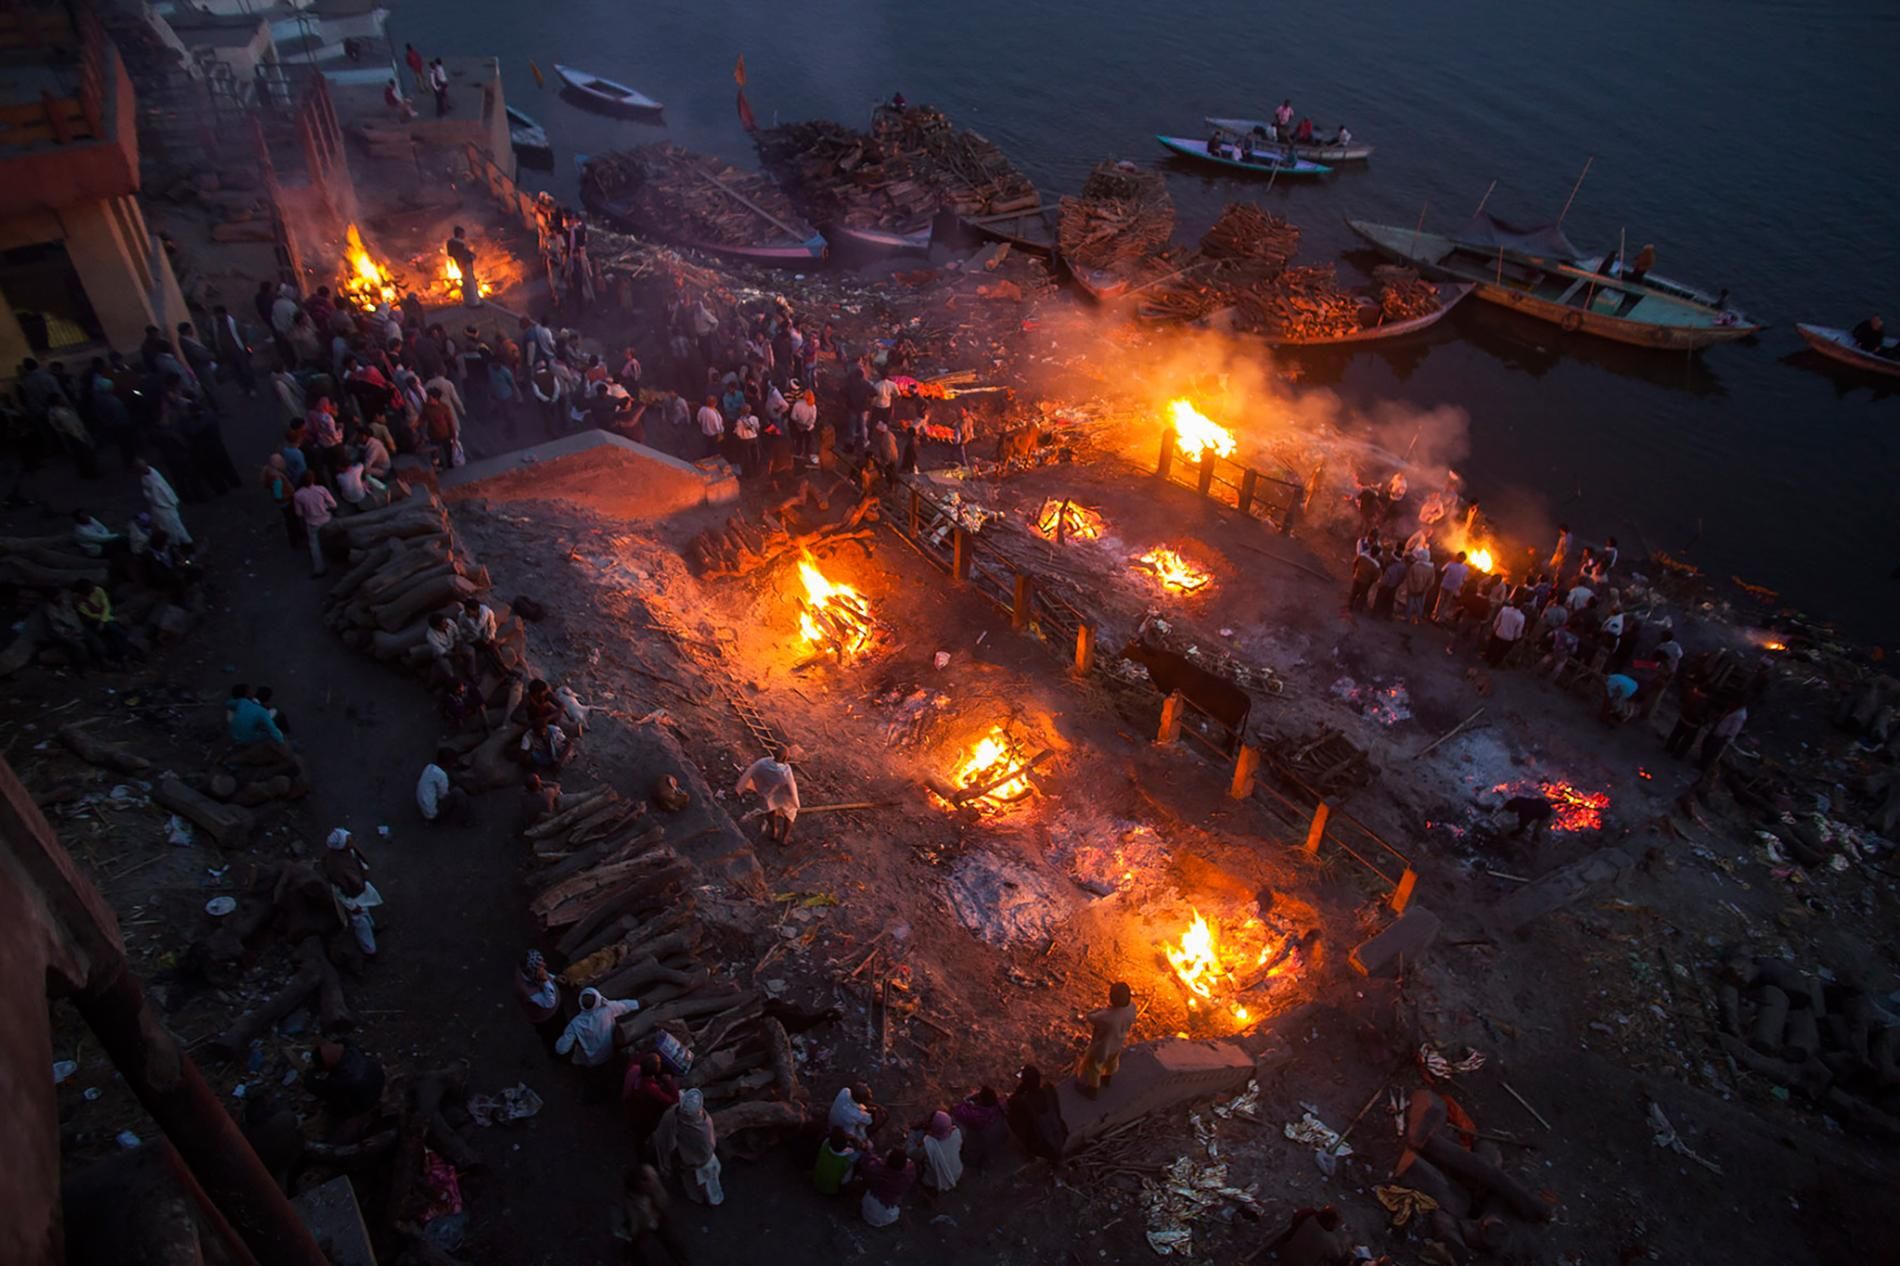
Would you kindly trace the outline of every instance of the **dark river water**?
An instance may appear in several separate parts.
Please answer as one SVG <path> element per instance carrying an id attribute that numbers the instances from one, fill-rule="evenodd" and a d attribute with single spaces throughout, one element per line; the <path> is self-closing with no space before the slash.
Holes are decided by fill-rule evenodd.
<path id="1" fill-rule="evenodd" d="M 1526 535 L 1566 518 L 1584 540 L 1618 534 L 1627 555 L 1651 546 L 1683 553 L 1716 577 L 1739 576 L 1873 640 L 1891 639 L 1899 609 L 1900 384 L 1822 369 L 1791 329 L 1796 321 L 1846 326 L 1877 310 L 1900 323 L 1899 127 L 1900 6 L 1755 0 L 1608 0 L 1592 6 L 1374 3 L 1370 0 L 1262 5 L 1216 0 L 1193 5 L 805 0 L 800 2 L 404 0 L 390 31 L 429 53 L 500 55 L 509 99 L 545 124 L 558 151 L 551 188 L 573 195 L 572 156 L 664 137 L 750 165 L 754 154 L 736 119 L 732 62 L 744 52 L 759 122 L 826 116 L 861 127 L 873 102 L 899 89 L 995 139 L 1047 192 L 1073 191 L 1100 157 L 1162 161 L 1153 133 L 1199 134 L 1204 114 L 1262 115 L 1285 96 L 1326 131 L 1343 120 L 1377 155 L 1318 184 L 1274 186 L 1168 168 L 1184 241 L 1197 237 L 1230 197 L 1254 198 L 1303 227 L 1301 263 L 1325 262 L 1356 246 L 1345 217 L 1450 228 L 1468 216 L 1495 178 L 1490 211 L 1527 222 L 1554 218 L 1588 156 L 1596 159 L 1564 226 L 1580 247 L 1656 243 L 1661 273 L 1732 292 L 1733 303 L 1772 326 L 1755 342 L 1688 355 L 1618 347 L 1473 302 L 1420 342 L 1305 358 L 1309 382 L 1335 389 L 1355 409 L 1390 401 L 1468 412 L 1472 452 L 1459 468 L 1485 505 Z M 599 117 L 535 85 L 530 58 L 549 76 L 558 61 L 622 80 L 667 104 L 663 127 Z"/>

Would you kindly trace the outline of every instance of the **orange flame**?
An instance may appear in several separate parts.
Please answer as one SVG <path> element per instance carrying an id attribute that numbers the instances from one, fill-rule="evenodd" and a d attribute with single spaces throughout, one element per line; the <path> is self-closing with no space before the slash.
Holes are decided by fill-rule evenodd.
<path id="1" fill-rule="evenodd" d="M 392 275 L 370 255 L 356 225 L 352 223 L 346 229 L 346 258 L 351 274 L 339 284 L 339 290 L 346 296 L 370 307 L 383 303 L 395 303 L 400 297 L 399 289 Z"/>
<path id="2" fill-rule="evenodd" d="M 1217 457 L 1230 457 L 1237 447 L 1237 442 L 1232 432 L 1216 423 L 1203 414 L 1186 398 L 1172 400 L 1168 407 L 1170 422 L 1176 434 L 1178 451 L 1190 459 L 1199 460 L 1203 452 L 1211 449 Z"/>
<path id="3" fill-rule="evenodd" d="M 444 289 L 459 297 L 465 297 L 462 293 L 463 276 L 458 264 L 451 258 L 443 256 L 442 280 Z M 489 280 L 483 280 L 478 283 L 479 297 L 487 297 L 495 291 Z"/>
<path id="4" fill-rule="evenodd" d="M 1102 535 L 1105 525 L 1103 518 L 1097 511 L 1062 498 L 1050 498 L 1043 503 L 1036 520 L 1036 531 L 1047 539 L 1054 540 L 1060 535 L 1063 539 L 1094 540 Z"/>
<path id="5" fill-rule="evenodd" d="M 1176 944 L 1163 945 L 1163 953 L 1177 977 L 1190 992 L 1189 1007 L 1198 1010 L 1201 998 L 1224 1008 L 1235 1021 L 1244 1024 L 1253 1018 L 1250 1010 L 1240 1002 L 1218 1000 L 1217 993 L 1230 991 L 1247 982 L 1235 979 L 1242 968 L 1259 969 L 1269 959 L 1269 947 L 1263 944 L 1251 962 L 1239 965 L 1228 962 L 1232 954 L 1225 955 L 1216 928 L 1197 909 L 1191 907 L 1193 917 Z M 1259 976 L 1264 980 L 1280 976 L 1289 964 L 1281 962 Z M 1262 926 L 1257 919 L 1248 919 L 1245 928 L 1256 931 Z"/>
<path id="6" fill-rule="evenodd" d="M 797 565 L 805 593 L 799 615 L 800 636 L 811 648 L 821 650 L 835 647 L 841 656 L 849 657 L 858 653 L 868 643 L 873 626 L 868 603 L 859 592 L 850 586 L 831 582 L 807 559 L 801 559 Z"/>
<path id="7" fill-rule="evenodd" d="M 1489 548 L 1480 547 L 1467 550 L 1467 561 L 1474 570 L 1488 574 L 1493 571 L 1495 564 L 1494 555 Z"/>
<path id="8" fill-rule="evenodd" d="M 1024 763 L 1019 747 L 1001 726 L 993 726 L 989 733 L 973 744 L 968 754 L 953 774 L 954 785 L 960 789 L 983 786 Z M 1019 774 L 997 785 L 975 798 L 976 802 L 993 801 L 999 804 L 1017 801 L 1034 790 L 1025 777 Z"/>
<path id="9" fill-rule="evenodd" d="M 1169 547 L 1156 547 L 1136 559 L 1131 566 L 1150 573 L 1164 589 L 1187 594 L 1198 593 L 1212 582 L 1212 574 L 1189 563 L 1180 553 Z"/>

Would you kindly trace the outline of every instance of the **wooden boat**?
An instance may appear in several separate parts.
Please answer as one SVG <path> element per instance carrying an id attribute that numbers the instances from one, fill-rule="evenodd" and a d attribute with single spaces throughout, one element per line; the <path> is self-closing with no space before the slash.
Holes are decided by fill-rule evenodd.
<path id="1" fill-rule="evenodd" d="M 1528 254 L 1501 244 L 1493 245 L 1395 226 L 1348 220 L 1349 227 L 1384 255 L 1416 266 L 1435 278 L 1473 283 L 1480 299 L 1518 310 L 1572 332 L 1579 331 L 1637 346 L 1688 350 L 1746 338 L 1760 329 L 1734 311 L 1556 262 L 1553 257 Z"/>
<path id="2" fill-rule="evenodd" d="M 1098 301 L 1108 301 L 1126 292 L 1136 276 L 1171 240 L 1175 223 L 1174 208 L 1163 173 L 1125 161 L 1107 160 L 1096 165 L 1078 195 L 1060 198 L 1058 245 L 1061 257 L 1078 286 Z"/>
<path id="3" fill-rule="evenodd" d="M 958 217 L 962 224 L 979 235 L 993 241 L 1006 242 L 1016 248 L 1051 257 L 1056 253 L 1059 206 L 1053 203 L 1039 201 L 1036 205 L 985 215 L 962 215 Z"/>
<path id="4" fill-rule="evenodd" d="M 1256 175 L 1277 175 L 1283 177 L 1313 177 L 1331 173 L 1330 167 L 1301 158 L 1289 158 L 1279 150 L 1254 150 L 1251 158 L 1243 158 L 1239 144 L 1227 141 L 1210 147 L 1210 138 L 1173 137 L 1157 134 L 1156 139 L 1166 148 L 1182 157 Z"/>
<path id="5" fill-rule="evenodd" d="M 1440 321 L 1459 303 L 1477 288 L 1471 283 L 1439 283 L 1440 306 L 1436 310 L 1417 317 L 1362 327 L 1357 331 L 1336 335 L 1309 337 L 1262 334 L 1255 336 L 1271 346 L 1325 346 L 1375 341 L 1400 337 L 1428 329 Z"/>
<path id="6" fill-rule="evenodd" d="M 802 220 L 770 179 L 757 172 L 743 172 L 714 158 L 661 142 L 592 159 L 577 154 L 583 206 L 625 231 L 718 255 L 772 265 L 807 266 L 829 253 L 826 239 Z"/>
<path id="7" fill-rule="evenodd" d="M 656 112 L 664 109 L 661 103 L 623 84 L 566 66 L 557 64 L 552 68 L 565 85 L 587 104 L 612 112 Z"/>
<path id="8" fill-rule="evenodd" d="M 1855 344 L 1850 330 L 1801 323 L 1796 323 L 1795 330 L 1808 346 L 1831 359 L 1869 372 L 1900 377 L 1900 339 L 1884 339 L 1879 353 L 1868 352 Z"/>
<path id="9" fill-rule="evenodd" d="M 843 221 L 826 225 L 822 231 L 835 244 L 846 242 L 862 248 L 892 253 L 915 252 L 929 252 L 932 240 L 932 225 L 927 222 L 909 229 L 887 228 L 874 225 L 854 225 Z"/>
<path id="10" fill-rule="evenodd" d="M 506 106 L 506 114 L 509 122 L 511 142 L 519 160 L 546 162 L 552 162 L 552 148 L 545 129 L 529 115 L 513 106 Z"/>
<path id="11" fill-rule="evenodd" d="M 1372 145 L 1354 139 L 1345 145 L 1332 144 L 1322 140 L 1311 144 L 1293 144 L 1292 149 L 1297 157 L 1325 163 L 1349 161 L 1362 161 L 1370 158 L 1374 150 Z M 1273 124 L 1268 120 L 1208 116 L 1204 121 L 1212 128 L 1236 135 L 1246 134 L 1255 136 L 1257 146 L 1263 137 L 1267 143 L 1263 148 L 1279 149 L 1283 147 L 1275 137 Z"/>

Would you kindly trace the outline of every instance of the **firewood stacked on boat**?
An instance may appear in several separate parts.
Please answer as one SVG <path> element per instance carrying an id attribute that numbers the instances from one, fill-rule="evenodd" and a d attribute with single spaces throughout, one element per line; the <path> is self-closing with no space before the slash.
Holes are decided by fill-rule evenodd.
<path id="1" fill-rule="evenodd" d="M 682 239 L 738 247 L 784 237 L 786 232 L 773 220 L 795 225 L 801 216 L 772 180 L 761 173 L 744 171 L 722 161 L 663 141 L 589 159 L 582 176 L 583 199 L 591 209 L 627 223 L 636 230 L 655 231 Z"/>
<path id="2" fill-rule="evenodd" d="M 1041 193 L 992 141 L 974 132 L 956 127 L 942 112 L 930 106 L 914 105 L 902 108 L 882 107 L 873 116 L 873 136 L 886 151 L 894 151 L 926 162 L 946 206 L 961 215 L 978 216 L 1031 210 L 1040 205 Z"/>
<path id="3" fill-rule="evenodd" d="M 1373 270 L 1383 320 L 1389 322 L 1421 318 L 1434 312 L 1442 305 L 1438 286 L 1422 279 L 1416 269 L 1401 265 L 1380 265 Z"/>
<path id="4" fill-rule="evenodd" d="M 1174 210 L 1162 173 L 1138 168 L 1128 163 L 1110 160 L 1097 165 L 1086 181 L 1079 196 L 1063 196 L 1057 241 L 1062 255 L 1071 265 L 1094 269 L 1128 270 L 1164 247 L 1174 232 Z"/>
<path id="5" fill-rule="evenodd" d="M 899 231 L 926 223 L 937 210 L 941 198 L 932 176 L 913 156 L 880 144 L 871 136 L 827 120 L 785 124 L 760 131 L 755 139 L 763 163 L 782 180 L 791 196 L 813 220 L 823 224 Z"/>
<path id="6" fill-rule="evenodd" d="M 1252 204 L 1235 202 L 1227 204 L 1220 216 L 1201 239 L 1202 249 L 1213 258 L 1264 262 L 1275 269 L 1283 268 L 1297 251 L 1301 233 L 1299 227 Z"/>

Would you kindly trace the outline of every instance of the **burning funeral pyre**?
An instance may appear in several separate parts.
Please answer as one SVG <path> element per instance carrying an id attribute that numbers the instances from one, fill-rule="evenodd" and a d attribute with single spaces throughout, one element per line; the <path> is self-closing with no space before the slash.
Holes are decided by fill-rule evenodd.
<path id="1" fill-rule="evenodd" d="M 1020 802 L 1034 793 L 1035 787 L 1027 775 L 1041 757 L 1030 758 L 1020 743 L 1002 725 L 996 725 L 972 744 L 957 765 L 948 784 L 933 783 L 933 789 L 953 807 L 972 807 L 982 811 L 997 811 Z"/>
<path id="2" fill-rule="evenodd" d="M 385 303 L 395 306 L 409 288 L 406 278 L 378 260 L 367 247 L 357 226 L 351 223 L 346 230 L 345 261 L 337 286 L 340 295 L 368 312 Z M 436 264 L 436 274 L 422 294 L 440 300 L 464 300 L 462 275 L 457 263 L 442 254 Z M 514 264 L 507 256 L 491 251 L 483 258 L 491 259 L 495 268 L 512 271 Z M 485 277 L 478 282 L 481 298 L 495 294 L 494 278 Z"/>
<path id="3" fill-rule="evenodd" d="M 803 593 L 799 600 L 799 630 L 806 649 L 815 654 L 831 654 L 843 662 L 856 657 L 870 642 L 875 626 L 867 600 L 851 586 L 835 583 L 824 576 L 809 557 L 797 562 Z"/>
<path id="4" fill-rule="evenodd" d="M 1061 543 L 1067 540 L 1094 540 L 1100 538 L 1105 528 L 1103 517 L 1094 509 L 1080 505 L 1066 498 L 1049 498 L 1042 504 L 1035 521 L 1035 530 L 1046 539 Z"/>
<path id="5" fill-rule="evenodd" d="M 1130 566 L 1152 577 L 1164 591 L 1187 596 L 1198 593 L 1209 587 L 1213 578 L 1211 574 L 1189 562 L 1177 551 L 1169 547 L 1155 547 L 1133 560 Z"/>
<path id="6" fill-rule="evenodd" d="M 1205 416 L 1186 398 L 1172 400 L 1168 407 L 1169 420 L 1176 437 L 1177 450 L 1187 459 L 1199 461 L 1204 451 L 1212 451 L 1216 457 L 1229 457 L 1237 450 L 1237 441 L 1232 432 Z"/>
<path id="7" fill-rule="evenodd" d="M 1502 797 L 1527 797 L 1541 795 L 1551 803 L 1553 811 L 1549 824 L 1550 830 L 1567 833 L 1601 830 L 1603 823 L 1603 814 L 1611 805 L 1610 796 L 1604 792 L 1588 791 L 1562 779 L 1545 779 L 1534 782 L 1510 782 L 1498 784 L 1491 789 L 1493 793 Z"/>
<path id="8" fill-rule="evenodd" d="M 1260 1006 L 1243 1001 L 1243 996 L 1268 981 L 1288 974 L 1297 965 L 1294 955 L 1300 946 L 1299 938 L 1274 933 L 1258 917 L 1248 917 L 1225 927 L 1218 920 L 1211 922 L 1197 908 L 1191 907 L 1191 919 L 1177 941 L 1162 944 L 1162 954 L 1186 993 L 1188 1011 L 1204 1016 L 1224 1015 L 1243 1027 L 1259 1017 Z"/>

